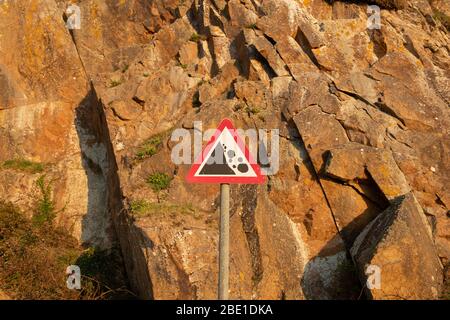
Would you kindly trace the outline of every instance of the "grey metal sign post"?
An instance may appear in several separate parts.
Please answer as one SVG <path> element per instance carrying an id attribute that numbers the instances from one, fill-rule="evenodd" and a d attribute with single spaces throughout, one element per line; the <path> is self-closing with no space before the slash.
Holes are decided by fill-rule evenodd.
<path id="1" fill-rule="evenodd" d="M 186 181 L 190 183 L 207 183 L 220 184 L 220 204 L 219 247 L 219 267 L 218 300 L 227 300 L 229 296 L 229 242 L 230 220 L 229 212 L 230 206 L 230 183 L 241 184 L 261 184 L 265 183 L 265 178 L 261 173 L 260 167 L 252 158 L 244 142 L 238 134 L 230 119 L 223 119 L 208 143 L 197 159 L 191 167 L 186 177 Z M 219 158 L 223 161 L 216 162 L 214 156 L 219 154 Z"/>
<path id="2" fill-rule="evenodd" d="M 220 186 L 220 224 L 219 247 L 219 287 L 218 300 L 227 300 L 229 296 L 229 199 L 230 185 L 223 182 Z"/>

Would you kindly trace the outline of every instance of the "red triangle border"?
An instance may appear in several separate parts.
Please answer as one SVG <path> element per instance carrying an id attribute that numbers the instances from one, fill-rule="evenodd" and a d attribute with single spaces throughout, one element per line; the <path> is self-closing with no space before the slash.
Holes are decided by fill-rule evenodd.
<path id="1" fill-rule="evenodd" d="M 201 183 L 218 184 L 222 183 L 237 184 L 262 184 L 266 182 L 265 176 L 261 174 L 261 170 L 258 164 L 253 159 L 249 152 L 248 148 L 237 133 L 230 119 L 224 118 L 217 128 L 215 133 L 211 138 L 194 163 L 191 167 L 186 176 L 186 181 L 189 183 Z M 240 148 L 249 163 L 256 174 L 256 177 L 247 177 L 225 176 L 208 176 L 202 177 L 194 176 L 200 166 L 212 147 L 215 141 L 220 135 L 226 127 L 233 135 L 239 148 Z"/>

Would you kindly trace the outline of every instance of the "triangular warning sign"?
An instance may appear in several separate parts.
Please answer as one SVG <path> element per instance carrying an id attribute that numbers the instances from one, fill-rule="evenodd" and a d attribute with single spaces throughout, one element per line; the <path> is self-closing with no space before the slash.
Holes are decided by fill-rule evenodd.
<path id="1" fill-rule="evenodd" d="M 191 183 L 229 183 L 252 184 L 260 184 L 265 182 L 265 178 L 261 173 L 259 165 L 254 161 L 242 139 L 239 137 L 238 133 L 229 119 L 223 119 L 215 133 L 190 169 L 185 179 Z"/>

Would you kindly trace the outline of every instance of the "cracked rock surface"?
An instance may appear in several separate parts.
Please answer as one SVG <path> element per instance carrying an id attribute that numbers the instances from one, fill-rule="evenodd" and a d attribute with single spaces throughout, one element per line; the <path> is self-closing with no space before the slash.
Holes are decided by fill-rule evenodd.
<path id="1" fill-rule="evenodd" d="M 262 185 L 231 185 L 230 299 L 361 299 L 398 299 L 439 298 L 443 290 L 443 271 L 450 259 L 450 151 L 450 37 L 442 16 L 450 16 L 449 8 L 438 1 L 375 1 L 381 9 L 381 29 L 368 30 L 366 1 L 284 0 L 75 0 L 5 0 L 0 2 L 0 163 L 18 157 L 49 164 L 45 170 L 54 183 L 53 196 L 60 211 L 55 221 L 84 244 L 107 249 L 120 245 L 131 289 L 143 299 L 215 299 L 218 279 L 217 263 L 219 187 L 215 185 L 190 185 L 183 180 L 190 166 L 173 164 L 170 154 L 176 143 L 169 138 L 173 129 L 184 128 L 194 133 L 194 121 L 202 121 L 203 131 L 215 128 L 222 118 L 229 117 L 237 128 L 279 129 L 279 170 Z M 34 182 L 39 175 L 0 168 L 0 200 L 10 202 L 25 210 L 32 208 Z M 364 269 L 369 262 L 382 267 L 382 291 L 366 289 Z M 64 11 L 71 2 L 81 7 L 81 29 L 67 30 Z M 150 183 L 155 174 L 162 174 L 170 182 L 162 187 Z"/>

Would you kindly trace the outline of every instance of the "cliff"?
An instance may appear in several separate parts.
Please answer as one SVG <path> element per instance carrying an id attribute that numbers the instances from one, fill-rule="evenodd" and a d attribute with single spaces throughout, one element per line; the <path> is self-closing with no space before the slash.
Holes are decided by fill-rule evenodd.
<path id="1" fill-rule="evenodd" d="M 229 117 L 239 129 L 279 129 L 279 170 L 263 185 L 232 185 L 231 194 L 230 298 L 237 299 L 436 299 L 445 295 L 443 271 L 450 258 L 449 128 L 450 78 L 449 6 L 443 1 L 375 1 L 381 8 L 381 29 L 368 28 L 369 13 L 365 1 L 285 0 L 133 0 L 123 1 L 85 0 L 2 0 L 0 8 L 0 201 L 13 204 L 31 218 L 36 215 L 36 180 L 43 175 L 51 184 L 50 193 L 55 215 L 52 222 L 84 246 L 109 251 L 120 248 L 128 286 L 141 299 L 215 299 L 217 294 L 218 185 L 190 185 L 183 180 L 190 166 L 173 164 L 171 132 L 180 127 L 194 132 L 194 121 L 202 121 L 203 130 L 214 129 L 222 118 Z M 366 287 L 366 266 L 372 263 L 382 268 L 381 292 Z M 80 10 L 80 28 L 68 29 L 66 7 L 75 3 Z"/>

